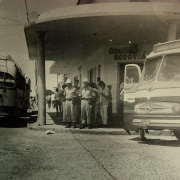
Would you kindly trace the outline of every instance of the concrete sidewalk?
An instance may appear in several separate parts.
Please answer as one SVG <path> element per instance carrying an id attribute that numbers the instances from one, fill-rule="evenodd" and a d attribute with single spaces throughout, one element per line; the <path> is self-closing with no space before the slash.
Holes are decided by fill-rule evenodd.
<path id="1" fill-rule="evenodd" d="M 65 128 L 65 125 L 63 125 L 62 120 L 62 118 L 58 116 L 56 116 L 55 109 L 47 109 L 46 118 L 46 125 L 40 126 L 38 123 L 38 119 L 36 122 L 30 123 L 28 124 L 28 128 L 32 130 L 40 131 L 44 131 L 51 130 L 56 132 L 57 133 L 63 132 L 70 133 L 79 133 L 98 134 L 102 134 L 119 135 L 128 135 L 126 131 L 121 126 L 117 125 L 119 126 L 115 128 L 114 127 L 100 128 L 86 129 L 88 128 L 83 129 L 75 128 Z M 149 133 L 150 135 L 161 136 L 172 136 L 173 134 L 168 130 L 158 131 L 150 130 Z M 31 113 L 33 113 L 32 117 L 37 117 L 37 110 L 35 110 Z M 130 134 L 139 136 L 139 133 L 132 131 L 130 132 L 132 133 Z"/>

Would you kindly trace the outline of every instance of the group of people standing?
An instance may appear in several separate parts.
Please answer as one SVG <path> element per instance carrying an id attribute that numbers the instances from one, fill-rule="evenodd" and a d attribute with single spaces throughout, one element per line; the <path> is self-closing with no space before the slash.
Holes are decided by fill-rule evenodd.
<path id="1" fill-rule="evenodd" d="M 80 124 L 80 129 L 86 128 L 86 124 L 89 129 L 93 128 L 92 127 L 92 124 L 98 123 L 102 125 L 106 126 L 107 125 L 108 113 L 107 111 L 109 102 L 111 101 L 111 94 L 110 89 L 106 86 L 104 82 L 99 80 L 98 84 L 93 83 L 89 83 L 89 79 L 84 77 L 83 82 L 83 87 L 81 88 L 77 85 L 79 85 L 79 80 L 75 80 L 74 85 L 73 87 L 71 79 L 67 79 L 65 84 L 60 88 L 59 89 L 57 88 L 54 96 L 57 115 L 63 115 L 63 123 L 67 123 L 66 128 L 71 128 L 71 126 L 75 128 L 78 127 L 75 125 Z M 99 113 L 101 115 L 102 121 L 98 122 L 98 117 Z"/>

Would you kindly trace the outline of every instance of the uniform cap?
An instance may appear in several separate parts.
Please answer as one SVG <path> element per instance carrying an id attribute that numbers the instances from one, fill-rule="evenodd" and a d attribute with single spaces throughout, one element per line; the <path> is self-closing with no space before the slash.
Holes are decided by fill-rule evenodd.
<path id="1" fill-rule="evenodd" d="M 89 79 L 87 78 L 85 78 L 84 77 L 83 82 L 89 82 Z"/>
<path id="2" fill-rule="evenodd" d="M 67 79 L 66 84 L 68 83 L 72 83 L 71 79 Z"/>

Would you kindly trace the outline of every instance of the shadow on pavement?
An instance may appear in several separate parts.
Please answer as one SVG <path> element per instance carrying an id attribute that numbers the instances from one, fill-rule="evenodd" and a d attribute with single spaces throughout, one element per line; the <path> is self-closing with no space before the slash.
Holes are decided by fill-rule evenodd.
<path id="1" fill-rule="evenodd" d="M 27 127 L 28 123 L 35 123 L 37 120 L 37 116 L 28 118 L 23 118 L 7 117 L 1 117 L 0 120 L 0 127 L 5 128 L 18 128 Z"/>
<path id="2" fill-rule="evenodd" d="M 59 125 L 64 125 L 65 126 L 65 124 L 63 124 L 63 121 L 62 116 L 58 116 L 57 117 L 56 112 L 48 112 L 49 116 L 50 116 L 54 123 L 54 124 Z"/>
<path id="3" fill-rule="evenodd" d="M 129 140 L 136 141 L 140 144 L 154 145 L 161 146 L 177 147 L 180 147 L 180 141 L 176 140 L 168 140 L 160 139 L 156 139 L 150 138 L 152 139 L 147 138 L 145 141 L 141 141 L 140 137 L 137 137 Z"/>

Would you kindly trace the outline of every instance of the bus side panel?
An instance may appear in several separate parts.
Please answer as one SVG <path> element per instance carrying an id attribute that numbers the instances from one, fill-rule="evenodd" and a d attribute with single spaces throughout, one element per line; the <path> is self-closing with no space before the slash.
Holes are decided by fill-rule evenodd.
<path id="1" fill-rule="evenodd" d="M 3 116 L 10 116 L 15 114 L 15 110 L 16 96 L 16 91 L 14 90 L 7 90 L 9 89 L 4 90 L 0 89 L 0 115 Z"/>
<path id="2" fill-rule="evenodd" d="M 15 106 L 16 98 L 16 91 L 14 90 L 4 89 L 6 90 L 0 89 L 0 98 L 1 96 L 0 101 L 0 106 Z"/>

